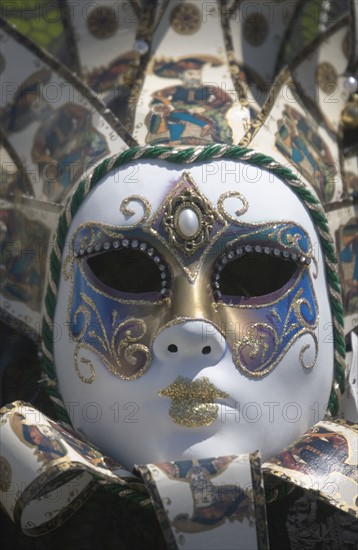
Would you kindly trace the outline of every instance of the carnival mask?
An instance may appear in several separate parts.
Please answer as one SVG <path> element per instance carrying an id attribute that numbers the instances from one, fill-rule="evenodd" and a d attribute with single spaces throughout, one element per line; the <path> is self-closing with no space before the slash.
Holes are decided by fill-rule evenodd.
<path id="1" fill-rule="evenodd" d="M 115 457 L 129 468 L 132 464 L 253 452 L 259 447 L 264 459 L 276 453 L 324 416 L 333 379 L 332 323 L 325 277 L 324 260 L 319 238 L 307 209 L 295 190 L 274 171 L 237 161 L 222 160 L 173 165 L 164 160 L 148 161 L 142 160 L 108 171 L 90 192 L 82 190 L 80 204 L 68 206 L 74 215 L 63 247 L 61 276 L 54 319 L 58 336 L 54 341 L 55 362 L 60 391 L 73 425 L 105 452 Z"/>

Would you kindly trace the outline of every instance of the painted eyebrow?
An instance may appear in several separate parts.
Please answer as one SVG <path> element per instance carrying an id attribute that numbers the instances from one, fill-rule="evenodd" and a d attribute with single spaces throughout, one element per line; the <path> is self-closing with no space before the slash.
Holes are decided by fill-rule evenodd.
<path id="1" fill-rule="evenodd" d="M 80 250 L 86 251 L 89 246 L 93 248 L 97 245 L 101 244 L 100 250 L 105 242 L 123 238 L 124 234 L 122 228 L 113 225 L 109 225 L 93 222 L 89 222 L 89 223 L 81 225 L 75 230 L 71 240 L 71 247 L 75 256 L 79 255 Z"/>
<path id="2" fill-rule="evenodd" d="M 236 226 L 231 225 L 229 231 L 224 232 L 222 236 L 227 238 L 231 236 L 233 238 L 227 240 L 227 246 L 233 245 L 237 240 L 246 244 L 261 244 L 264 242 L 270 247 L 273 243 L 282 249 L 295 250 L 297 254 L 302 254 L 307 256 L 311 256 L 312 245 L 310 237 L 306 230 L 296 222 L 284 220 L 277 221 L 260 223 L 261 224 L 251 224 Z M 285 232 L 287 237 L 285 243 L 284 236 Z"/>

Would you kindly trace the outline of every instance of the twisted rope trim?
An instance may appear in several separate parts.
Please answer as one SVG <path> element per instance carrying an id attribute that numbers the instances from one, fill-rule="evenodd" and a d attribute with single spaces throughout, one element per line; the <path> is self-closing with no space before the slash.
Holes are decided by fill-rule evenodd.
<path id="1" fill-rule="evenodd" d="M 333 330 L 335 354 L 334 373 L 334 381 L 328 405 L 328 411 L 334 417 L 338 412 L 340 395 L 345 390 L 345 343 L 343 325 L 343 311 L 336 256 L 326 217 L 322 205 L 292 171 L 278 163 L 272 158 L 245 147 L 224 145 L 207 145 L 209 146 L 189 147 L 178 150 L 168 146 L 156 146 L 134 147 L 107 159 L 97 166 L 91 175 L 81 180 L 76 189 L 66 203 L 58 223 L 55 244 L 50 256 L 49 278 L 45 298 L 45 310 L 42 325 L 43 366 L 47 382 L 45 389 L 54 403 L 58 419 L 67 424 L 71 423 L 58 389 L 53 357 L 53 323 L 57 294 L 61 271 L 61 260 L 67 233 L 72 220 L 85 197 L 101 180 L 109 172 L 114 169 L 140 159 L 158 159 L 177 164 L 197 163 L 217 159 L 239 160 L 270 171 L 287 183 L 308 209 L 317 228 L 323 253 L 333 320 Z M 138 503 L 138 497 L 134 500 Z"/>

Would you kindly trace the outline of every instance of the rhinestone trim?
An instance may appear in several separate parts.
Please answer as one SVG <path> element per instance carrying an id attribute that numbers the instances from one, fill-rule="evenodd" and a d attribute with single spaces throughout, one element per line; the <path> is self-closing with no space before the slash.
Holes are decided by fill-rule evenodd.
<path id="1" fill-rule="evenodd" d="M 214 298 L 219 301 L 222 297 L 222 294 L 220 290 L 220 273 L 227 264 L 239 257 L 252 253 L 270 255 L 276 258 L 279 258 L 284 260 L 298 263 L 302 265 L 310 265 L 311 261 L 310 257 L 302 254 L 302 255 L 287 249 L 283 249 L 276 246 L 264 246 L 247 244 L 242 246 L 236 246 L 235 248 L 229 249 L 219 257 L 214 266 L 214 267 L 211 279 L 211 286 Z"/>
<path id="2" fill-rule="evenodd" d="M 170 295 L 170 273 L 164 259 L 155 249 L 151 247 L 145 242 L 141 242 L 136 238 L 131 239 L 127 238 L 119 239 L 108 240 L 103 243 L 97 243 L 93 246 L 89 246 L 86 248 L 82 248 L 73 253 L 74 257 L 81 260 L 98 254 L 107 252 L 111 250 L 129 249 L 137 250 L 137 251 L 150 257 L 157 266 L 160 272 L 161 282 L 161 287 L 160 294 L 164 299 Z"/>

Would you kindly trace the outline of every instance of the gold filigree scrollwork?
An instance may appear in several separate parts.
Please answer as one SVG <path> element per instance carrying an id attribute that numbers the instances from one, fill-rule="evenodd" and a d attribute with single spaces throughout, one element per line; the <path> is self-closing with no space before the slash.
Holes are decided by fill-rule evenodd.
<path id="1" fill-rule="evenodd" d="M 135 226 L 141 225 L 146 222 L 150 215 L 151 209 L 151 204 L 146 198 L 139 195 L 133 195 L 124 199 L 121 203 L 120 207 L 120 211 L 127 219 L 135 215 L 135 211 L 130 208 L 129 205 L 132 202 L 136 202 L 140 204 L 143 208 L 143 214 L 141 218 L 132 225 L 132 227 L 137 227 Z"/>
<path id="2" fill-rule="evenodd" d="M 237 223 L 239 221 L 235 217 L 228 213 L 224 206 L 224 201 L 228 198 L 238 198 L 242 204 L 241 208 L 235 211 L 235 216 L 239 217 L 246 213 L 249 207 L 249 204 L 246 198 L 239 192 L 233 192 L 229 191 L 220 195 L 217 204 L 217 208 L 220 214 L 228 221 L 233 223 Z"/>
<path id="3" fill-rule="evenodd" d="M 315 332 L 318 322 L 318 307 L 314 293 L 312 294 L 313 304 L 303 297 L 303 289 L 300 288 L 287 311 L 280 336 L 274 326 L 264 323 L 256 323 L 251 326 L 246 336 L 234 342 L 232 350 L 234 363 L 244 374 L 255 378 L 264 376 L 273 370 L 290 347 L 303 335 L 311 336 L 315 345 L 315 355 L 313 361 L 309 364 L 305 364 L 304 355 L 309 348 L 310 344 L 303 344 L 299 356 L 299 362 L 304 368 L 309 370 L 315 366 L 318 354 L 318 341 Z M 270 310 L 271 315 L 281 323 L 281 317 L 275 308 Z M 304 306 L 307 310 L 308 316 L 313 319 L 308 322 L 302 309 Z"/>
<path id="4" fill-rule="evenodd" d="M 318 262 L 312 251 L 311 257 L 310 255 L 313 264 L 315 268 L 315 270 L 312 274 L 313 278 L 316 279 L 317 279 L 318 275 Z"/>
<path id="5" fill-rule="evenodd" d="M 282 320 L 280 315 L 279 314 L 279 313 L 276 308 L 272 308 L 270 311 L 270 313 L 273 317 L 277 319 L 279 323 L 282 323 Z"/>
<path id="6" fill-rule="evenodd" d="M 141 319 L 131 318 L 121 322 L 117 311 L 112 311 L 111 317 L 112 321 L 108 331 L 95 304 L 91 298 L 81 293 L 82 304 L 77 309 L 74 315 L 74 322 L 77 323 L 80 315 L 84 315 L 84 323 L 79 333 L 73 338 L 77 341 L 81 340 L 75 351 L 75 370 L 80 379 L 88 384 L 94 381 L 94 369 L 90 360 L 82 358 L 81 363 L 92 370 L 89 378 L 84 377 L 79 370 L 78 355 L 81 349 L 94 353 L 111 373 L 123 379 L 132 380 L 137 379 L 148 369 L 152 359 L 150 349 L 141 341 L 147 333 L 146 323 Z M 96 322 L 91 324 L 91 312 Z"/>
<path id="7" fill-rule="evenodd" d="M 315 366 L 318 354 L 318 341 L 316 336 L 312 331 L 308 333 L 312 338 L 314 343 L 315 349 L 315 354 L 312 362 L 307 364 L 304 361 L 304 356 L 307 350 L 311 347 L 310 344 L 304 344 L 301 349 L 300 352 L 299 358 L 301 366 L 308 370 L 310 370 Z"/>
<path id="8" fill-rule="evenodd" d="M 300 246 L 300 241 L 304 238 L 308 239 L 306 233 L 304 236 L 298 232 L 294 233 L 290 233 L 287 226 L 284 226 L 279 229 L 277 233 L 277 239 L 278 243 L 285 247 L 289 244 L 290 246 L 294 246 L 303 253 L 307 254 L 307 252 L 304 252 L 301 245 Z M 275 237 L 276 232 L 275 229 L 272 233 L 272 237 Z M 284 236 L 286 234 L 286 241 L 285 243 Z"/>
<path id="9" fill-rule="evenodd" d="M 92 363 L 89 358 L 83 357 L 79 357 L 81 350 L 85 349 L 86 351 L 87 347 L 86 344 L 81 343 L 76 346 L 74 357 L 74 366 L 76 373 L 82 382 L 90 384 L 94 381 L 95 377 L 95 370 Z M 86 377 L 80 370 L 79 363 L 89 369 L 90 374 Z"/>
<path id="10" fill-rule="evenodd" d="M 81 249 L 85 249 L 90 246 L 93 246 L 98 238 L 98 233 L 101 233 L 101 229 L 97 228 L 92 225 L 85 226 L 88 230 L 88 234 L 82 237 L 79 243 L 79 248 Z"/>
<path id="11" fill-rule="evenodd" d="M 310 316 L 313 314 L 312 307 L 306 298 L 301 297 L 303 293 L 303 289 L 300 289 L 292 303 L 289 314 L 292 308 L 293 308 L 298 321 L 304 328 L 311 330 L 317 326 L 317 318 L 316 318 L 314 325 L 307 323 L 302 313 L 302 307 L 306 306 Z M 286 325 L 288 318 L 285 324 Z M 316 306 L 317 308 L 317 303 Z"/>
<path id="12" fill-rule="evenodd" d="M 299 233 L 287 233 L 287 227 L 283 227 L 278 231 L 277 238 L 278 243 L 285 247 L 286 247 L 288 242 L 290 246 L 296 247 L 306 258 L 310 258 L 315 268 L 315 270 L 312 275 L 315 280 L 318 276 L 318 263 L 315 257 L 311 241 L 307 234 L 303 235 Z M 306 239 L 308 243 L 308 251 L 304 249 L 300 243 L 301 239 Z M 285 242 L 283 234 L 286 232 L 287 234 L 286 238 L 287 242 Z M 275 235 L 275 231 L 271 234 L 273 238 Z"/>
<path id="13" fill-rule="evenodd" d="M 90 324 L 90 313 L 87 308 L 86 309 L 83 305 L 79 306 L 74 315 L 74 323 L 77 324 L 79 320 L 79 318 L 82 314 L 84 317 L 84 325 L 80 332 L 75 336 L 75 340 L 81 340 L 85 335 L 87 331 Z"/>
<path id="14" fill-rule="evenodd" d="M 279 344 L 279 339 L 276 331 L 271 325 L 264 323 L 255 323 L 250 328 L 246 336 L 235 342 L 232 353 L 234 362 L 236 366 L 245 373 L 255 377 L 261 377 L 268 373 L 275 366 L 276 362 L 271 363 L 271 358 L 276 354 Z"/>
<path id="15" fill-rule="evenodd" d="M 77 229 L 71 240 L 71 249 L 75 257 L 80 256 L 87 250 L 89 252 L 95 250 L 96 245 L 101 244 L 110 239 L 115 240 L 123 238 L 123 234 L 118 232 L 118 226 L 104 224 L 91 222 L 80 225 Z"/>
<path id="16" fill-rule="evenodd" d="M 140 352 L 149 357 L 150 353 L 148 347 L 138 342 L 146 335 L 146 325 L 142 319 L 133 319 L 120 323 L 114 331 L 112 340 L 114 344 L 120 337 L 120 333 L 123 328 L 131 323 L 132 327 L 124 331 L 124 339 L 119 341 L 118 348 L 128 363 L 134 367 L 137 363 L 137 356 Z"/>
<path id="17" fill-rule="evenodd" d="M 62 274 L 64 278 L 65 281 L 67 281 L 71 278 L 71 274 L 73 269 L 73 258 L 71 254 L 67 255 L 63 263 L 62 270 Z"/>

